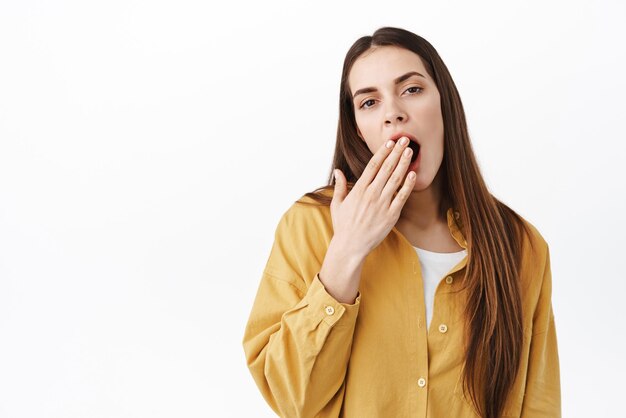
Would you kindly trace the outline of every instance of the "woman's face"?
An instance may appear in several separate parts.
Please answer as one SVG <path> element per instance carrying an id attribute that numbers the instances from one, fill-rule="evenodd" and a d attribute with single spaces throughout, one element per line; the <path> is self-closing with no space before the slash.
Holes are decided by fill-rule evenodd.
<path id="1" fill-rule="evenodd" d="M 356 123 L 360 137 L 374 154 L 385 142 L 399 133 L 405 133 L 420 145 L 418 163 L 410 166 L 417 174 L 414 190 L 422 190 L 430 186 L 441 165 L 444 149 L 444 131 L 439 92 L 434 82 L 426 71 L 419 56 L 411 51 L 395 46 L 384 46 L 371 49 L 356 60 L 348 76 L 348 81 L 355 111 Z M 412 72 L 416 72 L 420 74 L 407 75 Z"/>

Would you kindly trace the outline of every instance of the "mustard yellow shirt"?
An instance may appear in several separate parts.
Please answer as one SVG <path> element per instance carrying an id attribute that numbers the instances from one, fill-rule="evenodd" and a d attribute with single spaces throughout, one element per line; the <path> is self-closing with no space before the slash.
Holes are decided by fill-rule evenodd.
<path id="1" fill-rule="evenodd" d="M 354 304 L 340 303 L 326 291 L 318 275 L 333 232 L 329 206 L 311 206 L 294 203 L 282 216 L 276 229 L 274 242 L 261 279 L 243 338 L 243 346 L 249 370 L 267 403 L 280 417 L 335 417 L 366 418 L 370 417 L 461 418 L 478 416 L 470 403 L 462 394 L 461 383 L 463 320 L 462 315 L 466 291 L 451 293 L 464 277 L 467 256 L 448 272 L 436 288 L 432 322 L 427 333 L 422 279 L 418 256 L 409 241 L 394 227 L 387 236 L 367 257 L 363 266 L 359 291 Z M 559 357 L 551 295 L 552 286 L 548 245 L 534 226 L 524 220 L 534 233 L 524 241 L 521 280 L 524 332 L 521 367 L 504 409 L 505 417 L 561 417 Z M 455 213 L 451 207 L 446 213 L 450 233 L 462 248 L 468 248 Z M 534 249 L 529 246 L 528 239 L 533 241 Z M 301 200 L 314 202 L 303 196 Z"/>

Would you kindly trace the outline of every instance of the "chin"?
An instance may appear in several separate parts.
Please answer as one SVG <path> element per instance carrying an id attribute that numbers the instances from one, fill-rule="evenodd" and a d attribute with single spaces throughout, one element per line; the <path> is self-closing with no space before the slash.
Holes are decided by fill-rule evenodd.
<path id="1" fill-rule="evenodd" d="M 430 186 L 432 184 L 424 184 L 416 183 L 413 188 L 412 191 L 415 192 L 421 192 L 427 190 Z"/>
<path id="2" fill-rule="evenodd" d="M 428 189 L 433 183 L 433 178 L 425 176 L 425 175 L 418 172 L 417 175 L 412 191 L 422 191 Z"/>

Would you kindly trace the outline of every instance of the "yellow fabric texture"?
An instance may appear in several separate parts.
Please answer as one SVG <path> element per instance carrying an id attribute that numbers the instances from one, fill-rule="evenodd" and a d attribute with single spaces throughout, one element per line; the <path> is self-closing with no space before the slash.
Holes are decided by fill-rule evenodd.
<path id="1" fill-rule="evenodd" d="M 276 229 L 274 242 L 264 269 L 243 337 L 243 348 L 250 372 L 267 403 L 280 417 L 336 417 L 363 418 L 374 417 L 478 417 L 461 388 L 463 319 L 462 314 L 467 291 L 455 292 L 465 275 L 467 256 L 444 276 L 436 289 L 432 321 L 428 333 L 420 263 L 412 245 L 396 228 L 368 255 L 363 266 L 359 291 L 354 305 L 340 303 L 327 293 L 318 275 L 333 232 L 329 206 L 311 206 L 294 203 L 281 217 Z M 504 417 L 561 417 L 560 376 L 556 331 L 551 299 L 552 285 L 548 244 L 533 225 L 524 220 L 533 234 L 524 238 L 521 277 L 524 335 L 520 368 L 504 410 Z M 451 207 L 446 213 L 451 236 L 464 248 L 468 247 L 455 212 Z M 313 202 L 310 198 L 302 196 L 301 200 Z"/>

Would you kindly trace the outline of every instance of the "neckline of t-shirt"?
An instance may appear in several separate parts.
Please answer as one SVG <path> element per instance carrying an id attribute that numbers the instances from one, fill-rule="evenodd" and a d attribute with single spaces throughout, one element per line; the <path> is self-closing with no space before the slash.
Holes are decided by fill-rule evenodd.
<path id="1" fill-rule="evenodd" d="M 450 253 L 444 253 L 429 251 L 418 247 L 413 246 L 417 251 L 430 258 L 445 259 L 450 258 L 454 258 L 458 256 L 463 255 L 467 253 L 466 249 L 461 250 L 461 251 Z"/>

